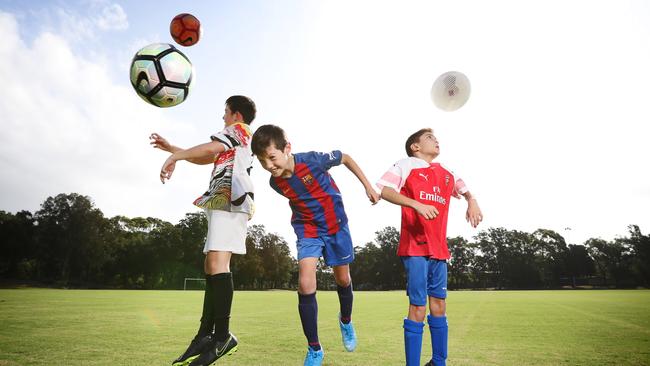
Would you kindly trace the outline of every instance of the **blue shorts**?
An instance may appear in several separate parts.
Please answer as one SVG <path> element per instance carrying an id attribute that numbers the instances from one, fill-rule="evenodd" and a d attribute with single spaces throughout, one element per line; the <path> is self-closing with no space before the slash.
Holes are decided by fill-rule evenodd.
<path id="1" fill-rule="evenodd" d="M 313 257 L 318 258 L 323 257 L 325 262 L 328 266 L 337 266 L 351 263 L 354 259 L 354 250 L 348 226 L 347 224 L 342 226 L 338 232 L 332 235 L 326 235 L 315 238 L 302 238 L 297 240 L 297 245 L 298 261 L 304 258 Z"/>
<path id="2" fill-rule="evenodd" d="M 420 256 L 414 257 L 402 256 L 401 259 L 405 267 L 407 282 L 407 293 L 411 305 L 422 306 L 426 306 L 427 302 L 427 295 L 434 298 L 445 299 L 447 296 L 447 264 L 445 260 L 441 260 Z"/>

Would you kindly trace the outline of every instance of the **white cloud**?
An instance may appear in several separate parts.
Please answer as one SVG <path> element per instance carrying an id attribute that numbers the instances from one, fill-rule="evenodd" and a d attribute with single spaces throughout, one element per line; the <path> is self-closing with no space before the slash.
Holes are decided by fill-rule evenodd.
<path id="1" fill-rule="evenodd" d="M 59 7 L 52 9 L 56 23 L 50 26 L 53 28 L 52 32 L 69 41 L 78 42 L 85 40 L 96 38 L 96 24 L 89 17 L 81 15 L 69 9 Z"/>
<path id="2" fill-rule="evenodd" d="M 16 19 L 10 14 L 0 12 L 0 30 L 8 39 L 0 50 L 0 79 L 4 81 L 0 103 L 0 170 L 3 174 L 0 184 L 0 198 L 3 210 L 36 210 L 46 197 L 60 193 L 75 192 L 91 196 L 106 215 L 145 216 L 154 212 L 160 213 L 157 217 L 177 220 L 181 214 L 170 217 L 171 212 L 163 207 L 183 206 L 189 210 L 192 190 L 181 183 L 170 186 L 156 184 L 157 175 L 165 155 L 150 148 L 147 138 L 152 131 L 175 132 L 182 137 L 184 132 L 194 130 L 183 125 L 183 121 L 172 121 L 159 109 L 141 101 L 127 83 L 116 84 L 109 78 L 106 66 L 81 57 L 74 53 L 65 39 L 51 33 L 41 33 L 30 46 L 20 40 Z M 205 172 L 182 167 L 190 176 L 199 175 L 204 179 Z M 194 187 L 197 196 L 202 192 Z"/>
<path id="3" fill-rule="evenodd" d="M 128 28 L 128 24 L 127 15 L 119 4 L 107 4 L 101 11 L 101 15 L 95 18 L 95 22 L 100 29 L 105 30 L 124 30 Z"/>
<path id="4" fill-rule="evenodd" d="M 34 24 L 72 43 L 89 42 L 98 40 L 102 33 L 107 32 L 123 31 L 129 28 L 129 24 L 127 14 L 119 4 L 103 0 L 94 1 L 83 2 L 77 6 L 50 6 L 30 11 L 35 20 Z M 40 31 L 38 28 L 31 31 Z"/>

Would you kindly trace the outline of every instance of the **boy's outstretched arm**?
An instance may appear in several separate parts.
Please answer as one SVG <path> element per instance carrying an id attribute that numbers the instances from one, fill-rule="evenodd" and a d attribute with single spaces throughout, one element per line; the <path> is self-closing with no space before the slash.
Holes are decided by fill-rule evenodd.
<path id="1" fill-rule="evenodd" d="M 418 213 L 427 219 L 434 219 L 438 214 L 438 210 L 433 206 L 424 204 L 412 199 L 405 196 L 399 193 L 395 189 L 388 187 L 383 187 L 381 193 L 381 197 L 387 201 L 397 205 L 408 207 L 415 209 Z"/>
<path id="2" fill-rule="evenodd" d="M 165 138 L 160 135 L 156 133 L 152 133 L 149 138 L 151 139 L 150 143 L 153 147 L 167 152 L 174 153 L 183 149 L 179 147 L 173 145 L 168 142 Z M 207 157 L 191 159 L 186 160 L 194 164 L 203 165 L 210 164 L 214 162 L 214 156 L 207 156 Z"/>
<path id="3" fill-rule="evenodd" d="M 342 156 L 341 163 L 347 167 L 359 180 L 365 188 L 367 197 L 368 197 L 372 204 L 376 204 L 381 198 L 367 179 L 360 167 L 357 164 L 348 154 L 343 153 Z"/>
<path id="4" fill-rule="evenodd" d="M 168 157 L 161 169 L 160 176 L 161 181 L 164 185 L 165 179 L 169 180 L 170 179 L 175 168 L 175 163 L 180 160 L 201 159 L 205 159 L 209 157 L 213 158 L 218 154 L 226 150 L 224 146 L 221 142 L 213 141 L 212 142 L 201 144 L 185 150 L 178 150 Z"/>
<path id="5" fill-rule="evenodd" d="M 472 227 L 476 228 L 483 218 L 483 216 L 478 204 L 477 200 L 472 195 L 469 191 L 468 191 L 463 194 L 468 203 L 468 206 L 466 214 L 466 220 L 470 223 Z"/>

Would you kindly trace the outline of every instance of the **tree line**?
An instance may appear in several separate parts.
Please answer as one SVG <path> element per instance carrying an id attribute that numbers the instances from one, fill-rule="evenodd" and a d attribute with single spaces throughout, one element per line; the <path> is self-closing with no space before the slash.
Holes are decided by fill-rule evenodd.
<path id="1" fill-rule="evenodd" d="M 7 283 L 23 283 L 41 286 L 95 288 L 162 289 L 182 289 L 185 277 L 203 278 L 203 245 L 207 230 L 207 220 L 202 212 L 187 213 L 176 225 L 154 217 L 105 217 L 88 196 L 71 193 L 48 197 L 37 212 L 21 211 L 14 213 L 0 211 L 0 279 Z M 543 229 L 530 233 L 502 228 L 489 228 L 480 232 L 470 241 L 462 237 L 449 238 L 448 243 L 452 257 L 450 261 L 448 287 L 452 289 L 540 289 L 570 287 L 650 287 L 650 236 L 642 234 L 638 226 L 629 225 L 627 236 L 608 241 L 594 237 L 581 244 L 569 244 L 555 231 Z M 247 255 L 233 255 L 231 267 L 237 289 L 297 288 L 298 272 L 297 261 L 291 256 L 288 243 L 277 234 L 267 232 L 263 225 L 251 225 L 248 230 L 246 241 Z M 355 260 L 350 267 L 356 290 L 380 290 L 403 289 L 405 285 L 404 269 L 396 252 L 400 232 L 392 226 L 377 231 L 373 241 L 355 248 Z M 319 289 L 335 289 L 331 269 L 321 262 L 318 267 Z"/>

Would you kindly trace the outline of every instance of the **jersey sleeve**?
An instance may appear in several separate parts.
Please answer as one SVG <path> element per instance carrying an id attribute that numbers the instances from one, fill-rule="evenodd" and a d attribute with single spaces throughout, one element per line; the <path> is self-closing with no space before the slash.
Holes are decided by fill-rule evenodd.
<path id="1" fill-rule="evenodd" d="M 469 191 L 464 181 L 457 175 L 451 170 L 449 168 L 442 164 L 440 164 L 440 166 L 449 172 L 452 176 L 454 180 L 454 186 L 451 195 L 456 198 L 460 198 L 461 196 L 462 195 Z"/>
<path id="2" fill-rule="evenodd" d="M 224 128 L 221 132 L 213 134 L 211 137 L 211 141 L 217 141 L 223 144 L 226 150 L 232 149 L 238 146 L 246 146 L 250 143 L 251 135 L 250 129 L 245 124 L 237 123 Z"/>
<path id="3" fill-rule="evenodd" d="M 411 169 L 405 165 L 403 160 L 394 164 L 389 170 L 385 172 L 376 184 L 380 191 L 385 187 L 394 188 L 398 193 L 404 185 L 409 173 Z"/>
<path id="4" fill-rule="evenodd" d="M 270 177 L 269 180 L 269 184 L 271 188 L 279 194 L 284 196 L 284 195 L 279 187 L 275 181 L 275 179 L 274 177 Z"/>
<path id="5" fill-rule="evenodd" d="M 334 150 L 330 152 L 313 152 L 309 153 L 309 159 L 315 161 L 317 165 L 321 166 L 324 170 L 328 170 L 333 167 L 341 164 L 342 158 L 342 152 L 338 150 Z"/>
<path id="6" fill-rule="evenodd" d="M 454 186 L 454 188 L 451 195 L 457 198 L 461 198 L 459 197 L 467 192 L 468 192 L 468 188 L 466 186 L 463 180 L 459 178 L 454 176 L 455 181 Z"/>

